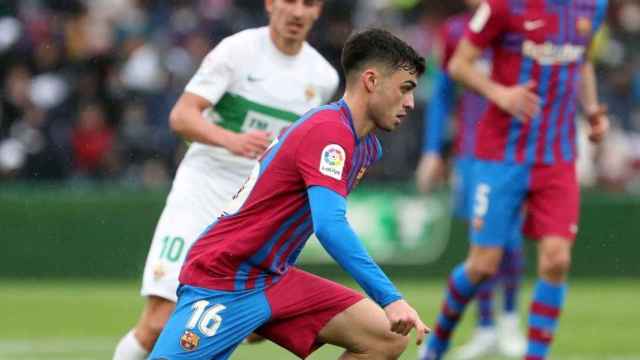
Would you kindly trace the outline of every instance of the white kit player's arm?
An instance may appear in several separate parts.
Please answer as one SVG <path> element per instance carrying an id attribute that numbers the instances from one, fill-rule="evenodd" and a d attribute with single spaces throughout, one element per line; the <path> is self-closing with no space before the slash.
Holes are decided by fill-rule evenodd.
<path id="1" fill-rule="evenodd" d="M 224 147 L 234 154 L 251 158 L 255 158 L 264 152 L 270 142 L 267 132 L 258 132 L 258 131 L 239 134 L 225 129 L 217 125 L 207 121 L 202 115 L 204 110 L 211 106 L 209 101 L 195 94 L 185 92 L 179 99 L 170 114 L 170 123 L 172 130 L 189 140 L 209 145 Z"/>
<path id="2" fill-rule="evenodd" d="M 270 142 L 268 134 L 264 132 L 250 132 L 239 134 L 225 129 L 206 120 L 203 115 L 204 110 L 217 103 L 235 80 L 238 69 L 238 53 L 247 45 L 243 37 L 237 34 L 221 41 L 204 59 L 202 63 L 186 87 L 184 92 L 172 110 L 170 117 L 170 124 L 172 129 L 186 139 L 208 145 L 224 147 L 234 154 L 251 158 L 259 156 L 266 148 Z"/>

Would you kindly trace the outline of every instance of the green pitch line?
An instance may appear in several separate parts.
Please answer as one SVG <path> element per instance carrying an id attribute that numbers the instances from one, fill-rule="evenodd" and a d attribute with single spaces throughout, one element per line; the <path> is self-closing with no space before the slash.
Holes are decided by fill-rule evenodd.
<path id="1" fill-rule="evenodd" d="M 128 282 L 27 281 L 0 280 L 1 292 L 0 301 L 0 360 L 16 360 L 39 359 L 58 360 L 109 359 L 117 339 L 136 321 L 143 302 L 138 295 L 138 283 Z M 640 332 L 640 314 L 637 309 L 639 304 L 640 282 L 632 280 L 601 279 L 576 281 L 571 284 L 566 309 L 563 314 L 553 351 L 553 360 L 640 360 L 640 350 L 637 337 Z M 399 281 L 400 288 L 411 303 L 415 304 L 426 323 L 432 325 L 441 299 L 444 282 L 430 280 L 424 283 L 413 281 Z M 242 360 L 259 359 L 294 360 L 293 356 L 269 342 L 258 345 L 242 345 L 232 359 Z M 472 329 L 475 312 L 473 304 L 453 341 L 455 346 L 467 340 Z M 310 360 L 326 360 L 338 358 L 339 350 L 326 346 L 312 356 Z M 524 323 L 531 283 L 530 280 L 521 298 L 521 312 Z M 412 345 L 401 359 L 415 359 L 416 349 Z"/>

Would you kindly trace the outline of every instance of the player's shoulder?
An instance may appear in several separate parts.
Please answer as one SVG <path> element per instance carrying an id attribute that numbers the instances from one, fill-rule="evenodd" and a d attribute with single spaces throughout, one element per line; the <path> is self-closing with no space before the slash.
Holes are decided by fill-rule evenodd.
<path id="1" fill-rule="evenodd" d="M 268 29 L 265 27 L 260 27 L 256 28 L 251 28 L 243 30 L 228 36 L 221 40 L 218 46 L 226 47 L 230 51 L 247 53 L 258 48 L 261 39 L 265 37 L 266 33 L 268 37 Z"/>
<path id="2" fill-rule="evenodd" d="M 349 121 L 341 107 L 339 101 L 315 108 L 306 114 L 301 118 L 300 123 L 296 128 L 298 136 L 306 137 L 324 137 L 336 139 L 341 139 L 350 144 L 355 142 L 355 136 Z"/>
<path id="3" fill-rule="evenodd" d="M 302 53 L 306 62 L 314 69 L 314 73 L 318 74 L 318 78 L 322 78 L 326 79 L 329 84 L 337 84 L 339 81 L 339 76 L 337 71 L 329 61 L 316 49 L 311 45 L 309 43 L 305 42 L 302 49 Z"/>

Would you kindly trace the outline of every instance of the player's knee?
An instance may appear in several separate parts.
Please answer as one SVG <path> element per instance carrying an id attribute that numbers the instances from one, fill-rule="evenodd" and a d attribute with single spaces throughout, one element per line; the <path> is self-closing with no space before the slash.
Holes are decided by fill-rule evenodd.
<path id="1" fill-rule="evenodd" d="M 388 335 L 390 336 L 385 337 L 384 341 L 380 342 L 376 348 L 372 349 L 373 358 L 378 358 L 387 360 L 393 360 L 398 359 L 401 355 L 406 349 L 408 344 L 409 338 L 408 336 L 402 336 L 394 334 Z"/>
<path id="2" fill-rule="evenodd" d="M 499 266 L 498 262 L 486 261 L 470 261 L 467 265 L 467 270 L 470 276 L 473 281 L 483 281 L 489 279 L 493 277 L 497 274 Z"/>
<path id="3" fill-rule="evenodd" d="M 540 271 L 542 276 L 548 278 L 555 280 L 560 280 L 565 277 L 568 272 L 570 268 L 571 260 L 570 254 L 567 252 L 556 252 L 554 253 L 547 253 L 543 254 L 540 265 Z"/>

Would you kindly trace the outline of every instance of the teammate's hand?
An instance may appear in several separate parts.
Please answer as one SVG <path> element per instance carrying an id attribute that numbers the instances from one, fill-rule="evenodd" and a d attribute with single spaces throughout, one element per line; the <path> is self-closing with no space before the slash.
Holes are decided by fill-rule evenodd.
<path id="1" fill-rule="evenodd" d="M 539 114 L 541 110 L 541 98 L 534 92 L 537 85 L 534 81 L 529 81 L 524 84 L 501 88 L 494 98 L 497 106 L 520 121 L 525 122 L 530 120 Z"/>
<path id="2" fill-rule="evenodd" d="M 429 153 L 422 156 L 416 171 L 416 185 L 418 190 L 422 193 L 427 193 L 433 190 L 433 188 L 444 180 L 444 163 L 442 158 L 439 154 Z"/>
<path id="3" fill-rule="evenodd" d="M 404 300 L 400 299 L 388 305 L 384 309 L 385 313 L 390 323 L 392 332 L 406 336 L 410 332 L 412 328 L 416 328 L 416 344 L 419 345 L 423 342 L 426 336 L 431 330 L 424 324 L 415 310 Z"/>
<path id="4" fill-rule="evenodd" d="M 610 126 L 610 123 L 607 114 L 607 105 L 599 105 L 596 109 L 587 114 L 587 118 L 590 125 L 589 140 L 594 143 L 598 143 L 601 142 L 608 131 Z"/>
<path id="5" fill-rule="evenodd" d="M 267 148 L 271 142 L 269 133 L 262 131 L 251 131 L 246 133 L 234 133 L 226 139 L 224 147 L 234 154 L 252 159 L 258 158 Z"/>

